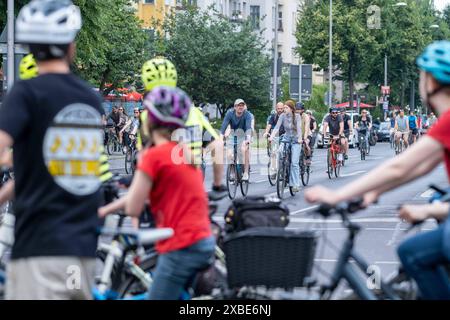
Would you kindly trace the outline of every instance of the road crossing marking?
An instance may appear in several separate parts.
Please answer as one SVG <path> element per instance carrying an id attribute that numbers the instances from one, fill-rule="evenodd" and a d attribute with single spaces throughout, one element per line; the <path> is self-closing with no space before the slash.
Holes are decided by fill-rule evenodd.
<path id="1" fill-rule="evenodd" d="M 420 195 L 420 197 L 425 198 L 431 198 L 432 196 L 435 192 L 433 189 L 429 189 L 427 190 Z"/>

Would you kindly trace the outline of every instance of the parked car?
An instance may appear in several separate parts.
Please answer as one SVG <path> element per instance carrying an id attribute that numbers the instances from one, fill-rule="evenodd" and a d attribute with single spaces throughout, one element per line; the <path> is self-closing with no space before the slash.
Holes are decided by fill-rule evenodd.
<path id="1" fill-rule="evenodd" d="M 377 133 L 379 142 L 390 141 L 390 132 L 391 126 L 390 122 L 386 122 L 388 121 L 381 123 Z"/>

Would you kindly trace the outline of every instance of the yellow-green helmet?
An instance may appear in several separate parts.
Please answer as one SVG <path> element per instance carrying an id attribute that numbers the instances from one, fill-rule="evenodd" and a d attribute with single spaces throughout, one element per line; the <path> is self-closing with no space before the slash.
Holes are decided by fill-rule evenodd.
<path id="1" fill-rule="evenodd" d="M 19 67 L 19 76 L 21 80 L 27 80 L 35 77 L 38 76 L 38 68 L 35 60 L 32 54 L 29 54 L 22 58 L 20 62 Z"/>
<path id="2" fill-rule="evenodd" d="M 173 63 L 167 59 L 162 57 L 157 57 L 144 63 L 142 70 L 142 79 L 146 91 L 150 91 L 157 86 L 161 86 L 176 87 L 177 83 L 177 72 L 175 67 Z"/>

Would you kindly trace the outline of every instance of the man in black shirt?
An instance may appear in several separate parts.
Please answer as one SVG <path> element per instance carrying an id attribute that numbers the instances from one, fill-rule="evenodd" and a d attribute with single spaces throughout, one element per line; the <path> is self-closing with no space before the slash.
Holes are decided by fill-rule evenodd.
<path id="1" fill-rule="evenodd" d="M 17 18 L 16 41 L 29 45 L 38 65 L 39 74 L 37 78 L 17 82 L 6 97 L 0 110 L 0 153 L 12 146 L 15 178 L 14 184 L 15 208 L 15 241 L 7 274 L 6 298 L 11 299 L 89 299 L 95 267 L 95 254 L 97 243 L 96 231 L 98 224 L 97 211 L 100 201 L 100 173 L 99 162 L 103 138 L 103 111 L 100 98 L 88 85 L 69 72 L 75 53 L 74 39 L 81 27 L 81 17 L 79 9 L 68 0 L 34 0 L 22 8 Z"/>
<path id="2" fill-rule="evenodd" d="M 326 116 L 323 122 L 323 136 L 327 136 L 327 129 L 329 126 L 329 134 L 333 137 L 338 138 L 343 136 L 344 128 L 344 122 L 341 115 L 339 113 L 339 109 L 337 108 L 330 108 L 330 114 Z"/>

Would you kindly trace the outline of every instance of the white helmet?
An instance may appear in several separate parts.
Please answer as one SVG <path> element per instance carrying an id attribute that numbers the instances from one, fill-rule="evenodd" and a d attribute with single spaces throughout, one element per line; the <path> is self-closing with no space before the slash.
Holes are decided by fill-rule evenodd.
<path id="1" fill-rule="evenodd" d="M 16 23 L 16 38 L 17 42 L 29 44 L 68 44 L 73 42 L 82 24 L 80 11 L 78 7 L 74 5 L 70 0 L 33 0 L 22 8 L 18 15 Z"/>

